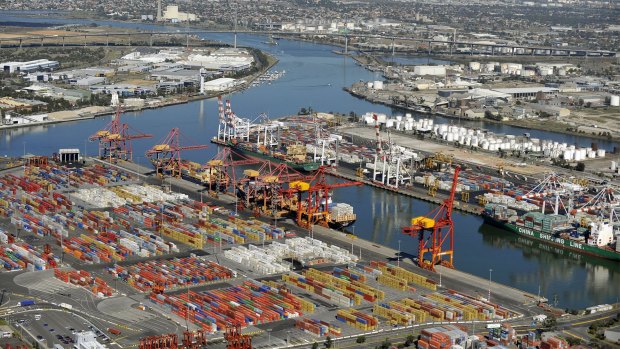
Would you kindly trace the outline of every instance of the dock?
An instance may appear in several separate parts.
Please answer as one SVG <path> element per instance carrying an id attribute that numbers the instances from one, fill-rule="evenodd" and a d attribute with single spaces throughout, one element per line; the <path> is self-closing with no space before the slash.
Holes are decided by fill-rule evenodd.
<path id="1" fill-rule="evenodd" d="M 342 168 L 331 168 L 328 173 L 332 176 L 352 181 L 356 181 L 372 187 L 379 188 L 384 190 L 433 203 L 440 205 L 447 197 L 447 195 L 439 194 L 434 198 L 424 191 L 414 187 L 401 187 L 397 188 L 356 176 L 352 171 Z M 461 202 L 455 200 L 454 204 L 454 208 L 467 213 L 477 215 L 482 215 L 482 208 L 473 204 Z"/>

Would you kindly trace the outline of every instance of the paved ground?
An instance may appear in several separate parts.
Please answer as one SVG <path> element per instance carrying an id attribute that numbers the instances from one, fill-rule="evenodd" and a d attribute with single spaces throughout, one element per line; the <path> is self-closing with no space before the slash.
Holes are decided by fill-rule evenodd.
<path id="1" fill-rule="evenodd" d="M 466 159 L 471 163 L 481 165 L 495 166 L 500 162 L 500 158 L 489 153 L 476 152 L 463 148 L 456 148 L 452 145 L 439 143 L 426 140 L 421 140 L 411 136 L 407 136 L 395 133 L 390 134 L 392 143 L 427 153 L 431 153 L 442 152 L 446 155 L 453 155 L 455 159 Z M 506 161 L 505 169 L 514 172 L 525 175 L 534 175 L 553 171 L 552 169 L 545 166 L 530 164 L 523 167 L 511 166 L 510 161 Z M 365 127 L 353 127 L 339 130 L 343 133 L 374 141 L 376 137 L 374 128 Z"/>

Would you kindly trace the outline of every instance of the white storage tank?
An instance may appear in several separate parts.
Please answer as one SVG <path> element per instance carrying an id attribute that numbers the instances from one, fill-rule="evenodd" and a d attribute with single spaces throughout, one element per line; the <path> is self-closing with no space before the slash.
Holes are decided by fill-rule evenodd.
<path id="1" fill-rule="evenodd" d="M 374 89 L 378 90 L 382 90 L 384 88 L 384 84 L 383 81 L 374 81 L 373 85 Z"/>
<path id="2" fill-rule="evenodd" d="M 616 95 L 612 95 L 610 98 L 610 106 L 617 107 L 619 107 L 620 105 L 620 96 Z"/>
<path id="3" fill-rule="evenodd" d="M 601 157 L 601 158 L 605 157 L 606 153 L 606 150 L 604 149 L 599 149 L 595 152 L 597 153 L 597 157 Z"/>
<path id="4" fill-rule="evenodd" d="M 617 166 L 617 162 L 615 161 L 611 161 L 611 169 L 614 173 L 616 170 Z"/>

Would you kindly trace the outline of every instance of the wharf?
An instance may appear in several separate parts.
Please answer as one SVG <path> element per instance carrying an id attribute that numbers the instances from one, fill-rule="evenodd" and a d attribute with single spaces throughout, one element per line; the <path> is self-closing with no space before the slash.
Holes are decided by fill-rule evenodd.
<path id="1" fill-rule="evenodd" d="M 483 166 L 496 169 L 499 163 L 502 163 L 506 176 L 510 179 L 510 174 L 517 174 L 524 176 L 523 180 L 528 180 L 528 177 L 536 177 L 549 172 L 554 172 L 551 168 L 544 165 L 528 163 L 526 166 L 517 166 L 511 163 L 507 160 L 502 161 L 499 157 L 492 154 L 481 151 L 475 151 L 465 148 L 457 148 L 451 145 L 422 139 L 418 139 L 414 136 L 397 133 L 392 133 L 390 136 L 393 143 L 422 153 L 437 153 L 441 152 L 448 156 L 452 155 L 455 161 L 473 166 Z M 343 135 L 353 139 L 353 143 L 359 143 L 374 144 L 376 138 L 375 129 L 362 126 L 339 127 L 338 132 Z"/>
<path id="2" fill-rule="evenodd" d="M 415 272 L 423 275 L 441 283 L 439 279 L 439 274 L 441 274 L 444 281 L 449 280 L 450 288 L 463 292 L 471 294 L 477 293 L 486 298 L 490 286 L 492 302 L 497 302 L 497 298 L 515 303 L 526 305 L 533 305 L 540 301 L 545 303 L 548 299 L 512 287 L 495 282 L 461 271 L 440 266 L 436 266 L 438 273 L 434 273 L 419 269 L 411 258 L 401 257 L 400 263 L 405 265 L 407 269 L 415 268 Z M 359 248 L 362 248 L 367 258 L 369 252 L 373 254 L 380 255 L 389 259 L 391 263 L 395 264 L 394 260 L 398 258 L 398 251 L 386 246 L 379 245 L 370 241 L 361 238 L 320 226 L 314 226 L 313 230 L 315 235 L 319 235 L 321 240 L 325 240 L 331 243 L 331 240 L 336 240 L 346 244 L 352 244 Z"/>
<path id="3" fill-rule="evenodd" d="M 518 304 L 532 306 L 536 304 L 539 300 L 544 302 L 547 300 L 530 293 L 501 284 L 487 280 L 465 272 L 438 266 L 437 269 L 442 276 L 445 283 L 449 284 L 451 289 L 477 294 L 486 298 L 489 284 L 491 289 L 491 297 L 497 301 L 498 297 L 504 304 Z M 394 264 L 398 256 L 398 251 L 349 234 L 320 226 L 314 226 L 311 233 L 287 222 L 282 222 L 278 224 L 295 232 L 300 236 L 317 234 L 323 241 L 345 248 L 353 245 L 355 252 L 359 249 L 365 260 L 387 260 Z M 152 182 L 162 182 L 152 176 L 153 171 L 149 168 L 133 163 L 122 161 L 115 165 L 108 165 L 120 168 L 144 176 L 145 180 Z M 186 191 L 194 198 L 205 188 L 197 184 L 180 179 L 173 178 L 165 180 L 178 189 Z M 415 268 L 415 272 L 440 282 L 438 274 L 417 268 L 412 258 L 401 256 L 400 261 L 409 269 Z M 221 205 L 225 204 L 229 205 L 234 204 L 234 199 L 228 195 L 221 195 L 216 198 L 207 195 L 204 199 Z M 265 217 L 258 218 L 265 222 L 269 222 Z M 440 198 L 433 198 L 435 202 L 441 202 Z M 526 307 L 521 311 L 528 312 Z M 417 194 L 410 193 L 411 197 Z M 341 176 L 343 173 L 338 172 Z"/>
<path id="4" fill-rule="evenodd" d="M 352 171 L 341 167 L 337 169 L 332 168 L 328 173 L 333 176 L 352 181 L 356 181 L 373 187 L 382 189 L 403 195 L 426 201 L 440 205 L 447 197 L 447 195 L 443 195 L 438 193 L 436 197 L 429 196 L 427 192 L 418 188 L 412 187 L 402 188 L 396 188 L 388 186 L 363 178 L 357 177 Z M 483 209 L 473 204 L 456 201 L 454 203 L 454 208 L 475 215 L 481 215 Z"/>

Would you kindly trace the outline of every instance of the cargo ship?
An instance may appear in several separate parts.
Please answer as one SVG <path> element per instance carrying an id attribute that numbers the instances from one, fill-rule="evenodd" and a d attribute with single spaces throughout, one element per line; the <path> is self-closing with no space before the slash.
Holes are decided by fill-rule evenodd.
<path id="1" fill-rule="evenodd" d="M 237 141 L 222 141 L 214 137 L 210 142 L 217 144 L 230 147 L 240 154 L 254 158 L 278 162 L 279 163 L 283 163 L 292 168 L 298 171 L 310 172 L 315 171 L 319 168 L 319 164 L 308 159 L 305 145 L 299 144 L 294 144 L 278 149 L 274 149 L 261 145 L 257 145 L 249 142 Z"/>
<path id="2" fill-rule="evenodd" d="M 585 227 L 580 227 L 579 223 L 572 221 L 567 215 L 547 214 L 539 212 L 530 212 L 520 215 L 514 210 L 499 204 L 487 204 L 482 215 L 485 221 L 490 224 L 519 235 L 565 249 L 574 251 L 578 253 L 615 261 L 620 261 L 620 245 L 614 235 L 614 227 L 612 223 L 601 220 L 592 221 Z"/>

